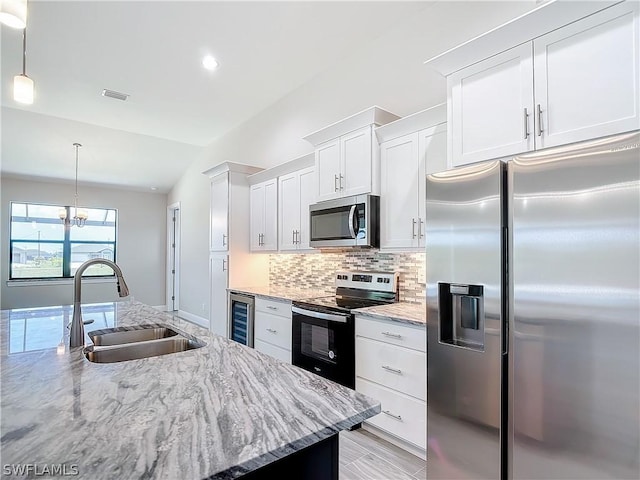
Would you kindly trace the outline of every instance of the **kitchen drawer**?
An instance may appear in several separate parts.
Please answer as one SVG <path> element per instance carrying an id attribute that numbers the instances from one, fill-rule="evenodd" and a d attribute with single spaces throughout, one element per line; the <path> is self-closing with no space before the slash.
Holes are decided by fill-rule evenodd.
<path id="1" fill-rule="evenodd" d="M 422 400 L 426 400 L 426 353 L 362 337 L 356 337 L 356 375 Z"/>
<path id="2" fill-rule="evenodd" d="M 291 351 L 292 341 L 292 324 L 291 315 L 287 318 L 270 313 L 266 313 L 261 311 L 256 311 L 255 315 L 254 332 L 254 339 L 261 340 Z"/>
<path id="3" fill-rule="evenodd" d="M 373 339 L 421 351 L 426 353 L 426 326 L 412 326 L 391 321 L 370 319 L 371 318 L 356 315 L 355 327 L 356 335 Z"/>
<path id="4" fill-rule="evenodd" d="M 271 344 L 257 339 L 254 342 L 254 348 L 259 351 L 284 362 L 291 364 L 291 351 Z"/>
<path id="5" fill-rule="evenodd" d="M 381 413 L 365 421 L 422 449 L 426 449 L 426 402 L 399 393 L 356 376 L 356 391 L 381 401 Z"/>
<path id="6" fill-rule="evenodd" d="M 255 303 L 255 310 L 258 311 L 286 317 L 290 319 L 292 314 L 291 309 L 291 302 L 271 300 L 264 299 L 256 296 Z"/>

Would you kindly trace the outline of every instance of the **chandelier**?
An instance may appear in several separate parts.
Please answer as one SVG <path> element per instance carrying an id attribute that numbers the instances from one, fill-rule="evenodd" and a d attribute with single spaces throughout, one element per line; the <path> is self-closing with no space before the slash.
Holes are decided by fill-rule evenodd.
<path id="1" fill-rule="evenodd" d="M 76 148 L 75 163 L 75 186 L 74 209 L 74 215 L 70 220 L 67 215 L 67 208 L 63 208 L 59 210 L 59 218 L 61 219 L 65 226 L 76 226 L 81 229 L 85 225 L 88 218 L 88 214 L 86 210 L 82 209 L 78 209 L 77 200 L 78 202 L 78 149 L 82 146 L 79 142 L 72 145 Z"/>

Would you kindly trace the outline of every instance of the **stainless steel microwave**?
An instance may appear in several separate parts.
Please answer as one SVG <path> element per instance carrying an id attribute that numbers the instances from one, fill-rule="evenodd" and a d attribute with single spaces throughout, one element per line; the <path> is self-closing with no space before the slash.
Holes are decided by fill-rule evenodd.
<path id="1" fill-rule="evenodd" d="M 379 247 L 379 196 L 371 195 L 357 195 L 313 204 L 309 206 L 310 218 L 310 246 L 317 248 L 340 247 Z"/>

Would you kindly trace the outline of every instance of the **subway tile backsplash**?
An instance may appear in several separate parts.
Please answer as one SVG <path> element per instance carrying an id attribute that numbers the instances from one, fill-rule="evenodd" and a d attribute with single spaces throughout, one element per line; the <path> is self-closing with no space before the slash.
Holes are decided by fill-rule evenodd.
<path id="1" fill-rule="evenodd" d="M 288 253 L 270 254 L 269 283 L 274 286 L 298 287 L 302 288 L 317 289 L 319 295 L 326 294 L 331 294 L 335 292 L 334 274 L 338 271 L 365 271 L 398 272 L 399 276 L 400 301 L 415 303 L 424 303 L 425 289 L 424 281 L 425 253 L 397 253 L 381 252 L 377 250 L 350 250 L 338 251 L 332 250 L 319 253 L 302 254 Z"/>

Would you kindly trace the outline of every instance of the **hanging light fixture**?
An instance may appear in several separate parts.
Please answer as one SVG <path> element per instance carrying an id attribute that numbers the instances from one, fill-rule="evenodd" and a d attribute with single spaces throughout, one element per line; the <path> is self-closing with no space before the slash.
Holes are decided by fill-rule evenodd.
<path id="1" fill-rule="evenodd" d="M 67 216 L 67 208 L 61 208 L 59 211 L 59 217 L 67 227 L 76 226 L 81 229 L 85 225 L 88 218 L 88 214 L 86 210 L 82 209 L 78 209 L 77 201 L 78 199 L 78 149 L 82 146 L 79 142 L 72 145 L 76 148 L 75 165 L 75 186 L 74 209 L 74 215 L 70 220 Z"/>
<path id="2" fill-rule="evenodd" d="M 12 28 L 23 29 L 26 27 L 27 11 L 27 0 L 0 0 L 0 23 L 4 24 Z"/>
<path id="3" fill-rule="evenodd" d="M 23 68 L 21 74 L 14 76 L 14 100 L 20 103 L 27 104 L 33 104 L 34 98 L 34 81 L 26 75 L 26 26 L 23 30 Z"/>

